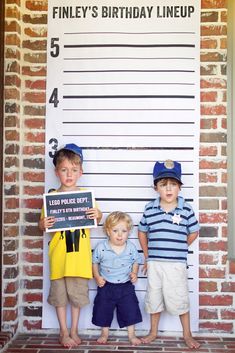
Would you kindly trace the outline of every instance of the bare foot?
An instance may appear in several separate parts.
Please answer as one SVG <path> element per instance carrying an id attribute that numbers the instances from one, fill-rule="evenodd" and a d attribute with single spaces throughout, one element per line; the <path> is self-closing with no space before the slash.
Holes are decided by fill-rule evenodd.
<path id="1" fill-rule="evenodd" d="M 150 334 L 146 336 L 141 338 L 142 343 L 150 343 L 156 339 L 157 337 L 157 335 L 155 334 L 150 333 Z"/>
<path id="2" fill-rule="evenodd" d="M 71 332 L 70 335 L 72 339 L 73 339 L 76 344 L 76 345 L 80 345 L 81 343 L 81 339 L 76 332 L 74 333 Z"/>
<path id="3" fill-rule="evenodd" d="M 192 349 L 196 349 L 200 347 L 200 343 L 195 340 L 192 336 L 187 336 L 189 337 L 184 337 L 185 344 L 190 348 Z"/>
<path id="4" fill-rule="evenodd" d="M 137 338 L 139 337 L 134 336 L 133 337 L 129 337 L 129 340 L 132 345 L 132 346 L 136 346 L 141 344 L 142 343 L 141 339 Z"/>
<path id="5" fill-rule="evenodd" d="M 97 340 L 97 342 L 103 344 L 107 343 L 108 339 L 108 336 L 104 335 L 101 335 Z"/>
<path id="6" fill-rule="evenodd" d="M 65 347 L 69 348 L 74 347 L 77 345 L 75 341 L 68 335 L 63 335 L 59 337 L 59 341 L 62 346 Z"/>

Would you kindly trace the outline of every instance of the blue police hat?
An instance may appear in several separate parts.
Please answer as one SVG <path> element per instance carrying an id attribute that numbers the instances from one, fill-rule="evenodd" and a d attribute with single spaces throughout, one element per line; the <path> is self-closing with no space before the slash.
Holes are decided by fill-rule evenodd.
<path id="1" fill-rule="evenodd" d="M 81 147 L 77 146 L 76 144 L 70 143 L 71 144 L 67 144 L 62 147 L 58 150 L 56 152 L 53 158 L 53 163 L 56 167 L 56 160 L 59 152 L 63 150 L 67 150 L 72 152 L 79 156 L 81 160 L 81 164 L 83 161 L 83 155 Z"/>
<path id="2" fill-rule="evenodd" d="M 175 179 L 181 183 L 182 184 L 183 184 L 181 180 L 181 164 L 175 161 L 170 160 L 166 160 L 166 161 L 162 163 L 160 162 L 156 162 L 154 166 L 153 172 L 153 176 L 154 182 L 158 181 L 163 178 L 171 178 Z"/>

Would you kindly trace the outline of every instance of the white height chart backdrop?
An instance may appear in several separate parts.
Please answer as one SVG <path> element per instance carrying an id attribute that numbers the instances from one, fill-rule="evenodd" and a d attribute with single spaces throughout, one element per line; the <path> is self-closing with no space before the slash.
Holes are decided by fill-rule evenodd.
<path id="1" fill-rule="evenodd" d="M 181 193 L 198 213 L 198 167 L 200 102 L 199 95 L 199 61 L 200 0 L 158 0 L 154 1 L 144 0 L 119 1 L 111 0 L 69 0 L 65 2 L 58 0 L 48 0 L 47 114 L 46 119 L 46 190 L 57 187 L 58 183 L 53 171 L 52 157 L 56 149 L 66 143 L 75 143 L 84 149 L 84 173 L 78 185 L 94 190 L 94 195 L 105 218 L 110 211 L 119 210 L 126 211 L 132 216 L 135 226 L 131 236 L 132 241 L 140 248 L 137 238 L 137 227 L 146 203 L 157 196 L 152 187 L 152 171 L 155 161 L 176 160 L 182 163 L 183 175 L 183 185 Z M 198 246 L 196 242 L 191 249 L 188 257 L 190 298 L 191 302 L 191 326 L 195 332 L 198 328 Z M 49 235 L 45 235 L 44 248 L 44 282 L 43 327 L 48 328 L 58 327 L 55 311 L 46 301 L 49 287 L 49 273 L 47 256 Z M 149 317 L 144 311 L 144 300 L 146 280 L 140 270 L 136 288 L 144 321 L 136 326 L 138 330 L 149 330 Z M 90 285 L 90 293 L 91 305 L 81 310 L 80 329 L 97 328 L 91 324 L 92 303 L 97 287 L 92 279 Z M 164 313 L 159 326 L 160 330 L 175 331 L 181 330 L 179 319 Z M 105 237 L 101 225 L 92 232 L 92 246 Z M 114 319 L 113 328 L 118 327 Z"/>

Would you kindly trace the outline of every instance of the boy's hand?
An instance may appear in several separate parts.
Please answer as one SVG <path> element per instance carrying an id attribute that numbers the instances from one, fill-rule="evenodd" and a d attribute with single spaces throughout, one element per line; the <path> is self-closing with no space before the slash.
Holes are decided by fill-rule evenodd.
<path id="1" fill-rule="evenodd" d="M 43 231 L 45 231 L 47 227 L 48 228 L 49 228 L 53 226 L 55 222 L 55 217 L 45 217 L 39 220 L 39 228 Z"/>
<path id="2" fill-rule="evenodd" d="M 147 261 L 145 261 L 142 269 L 142 272 L 145 276 L 147 273 Z"/>
<path id="3" fill-rule="evenodd" d="M 137 273 L 133 272 L 131 272 L 130 275 L 130 279 L 132 283 L 135 283 L 137 281 L 138 277 Z"/>
<path id="4" fill-rule="evenodd" d="M 90 219 L 97 219 L 97 223 L 98 222 L 101 220 L 102 216 L 102 215 L 101 211 L 97 208 L 91 208 L 87 210 L 86 213 L 87 217 Z"/>
<path id="5" fill-rule="evenodd" d="M 100 277 L 96 277 L 95 279 L 98 286 L 99 287 L 103 287 L 105 285 L 106 281 L 102 276 L 98 276 Z"/>

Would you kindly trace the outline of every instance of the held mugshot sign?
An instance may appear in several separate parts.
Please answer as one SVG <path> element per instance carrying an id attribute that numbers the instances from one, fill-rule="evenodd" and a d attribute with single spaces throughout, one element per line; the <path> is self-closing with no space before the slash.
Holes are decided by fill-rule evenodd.
<path id="1" fill-rule="evenodd" d="M 134 228 L 130 237 L 143 257 L 137 235 L 137 228 L 146 204 L 157 196 L 153 186 L 152 173 L 155 162 L 170 159 L 180 162 L 182 166 L 182 182 L 181 195 L 190 203 L 198 215 L 198 178 L 200 103 L 200 0 L 128 0 L 66 0 L 48 0 L 47 96 L 46 101 L 46 190 L 57 187 L 58 181 L 52 172 L 52 159 L 56 150 L 63 144 L 74 143 L 82 148 L 84 157 L 83 174 L 77 183 L 80 187 L 93 190 L 100 209 L 103 213 L 103 219 L 96 229 L 90 229 L 92 247 L 105 238 L 102 228 L 102 222 L 110 212 L 118 210 L 129 213 L 133 220 Z M 188 263 L 188 270 L 191 322 L 191 327 L 195 332 L 198 328 L 198 240 L 189 248 Z M 43 328 L 59 327 L 53 308 L 46 302 L 49 284 L 47 245 L 49 234 L 45 237 L 44 276 Z M 146 330 L 149 326 L 149 315 L 145 314 L 144 303 L 146 280 L 140 265 L 139 277 L 135 286 L 144 321 L 135 328 Z M 91 279 L 89 295 L 91 304 L 81 310 L 80 329 L 96 328 L 91 322 L 92 304 L 96 291 L 96 283 Z M 159 324 L 159 330 L 178 331 L 182 329 L 179 318 L 170 316 L 164 311 Z M 112 327 L 118 328 L 115 320 Z"/>
<path id="2" fill-rule="evenodd" d="M 48 217 L 55 217 L 55 221 L 54 225 L 50 228 L 45 229 L 48 232 L 53 232 L 62 230 L 73 229 L 89 228 L 96 227 L 96 220 L 92 219 L 89 219 L 86 213 L 87 210 L 94 207 L 94 199 L 92 191 L 86 191 L 85 191 L 53 193 L 48 193 L 43 195 L 45 216 Z"/>

